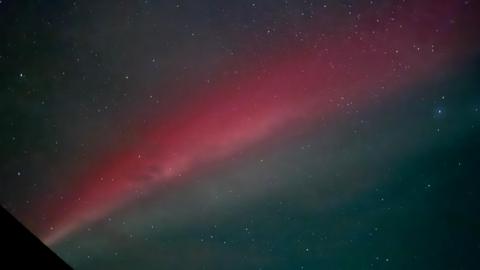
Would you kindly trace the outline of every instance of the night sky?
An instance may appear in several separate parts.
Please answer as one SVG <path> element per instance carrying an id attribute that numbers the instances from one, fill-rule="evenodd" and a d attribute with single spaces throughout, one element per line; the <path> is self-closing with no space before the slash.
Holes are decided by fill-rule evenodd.
<path id="1" fill-rule="evenodd" d="M 209 0 L 165 1 L 24 1 L 0 0 L 0 203 L 59 256 L 76 269 L 477 269 L 480 262 L 480 38 L 480 3 L 473 1 L 442 0 L 404 1 L 231 1 Z"/>

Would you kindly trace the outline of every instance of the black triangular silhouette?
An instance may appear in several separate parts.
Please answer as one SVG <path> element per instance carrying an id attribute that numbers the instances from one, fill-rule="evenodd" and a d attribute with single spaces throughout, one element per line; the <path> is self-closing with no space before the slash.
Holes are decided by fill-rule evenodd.
<path id="1" fill-rule="evenodd" d="M 2 236 L 2 252 L 0 252 L 0 268 L 5 269 L 29 269 L 34 268 L 57 269 L 73 269 L 61 259 L 35 236 L 2 207 L 0 207 L 0 220 Z"/>

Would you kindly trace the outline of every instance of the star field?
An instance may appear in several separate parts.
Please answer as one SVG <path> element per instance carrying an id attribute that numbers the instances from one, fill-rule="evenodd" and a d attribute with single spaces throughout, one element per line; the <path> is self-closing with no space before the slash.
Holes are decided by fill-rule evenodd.
<path id="1" fill-rule="evenodd" d="M 74 269 L 471 269 L 478 264 L 478 181 L 480 105 L 479 74 L 478 4 L 473 1 L 159 1 L 4 1 L 0 1 L 0 111 L 1 134 L 0 203 Z"/>

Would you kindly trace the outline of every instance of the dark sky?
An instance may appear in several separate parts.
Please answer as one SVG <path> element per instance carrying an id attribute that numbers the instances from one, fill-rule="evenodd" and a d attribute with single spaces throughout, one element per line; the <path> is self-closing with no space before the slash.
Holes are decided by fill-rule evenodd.
<path id="1" fill-rule="evenodd" d="M 479 264 L 480 238 L 480 171 L 480 45 L 476 32 L 478 4 L 469 1 L 137 1 L 0 1 L 0 203 L 75 269 L 473 269 Z"/>

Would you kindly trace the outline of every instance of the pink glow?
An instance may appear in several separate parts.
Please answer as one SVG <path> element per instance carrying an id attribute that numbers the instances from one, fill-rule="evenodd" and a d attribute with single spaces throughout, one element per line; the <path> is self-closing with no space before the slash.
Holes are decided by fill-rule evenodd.
<path id="1" fill-rule="evenodd" d="M 350 103 L 366 106 L 374 93 L 380 96 L 386 96 L 416 80 L 429 76 L 439 68 L 457 58 L 459 50 L 470 47 L 459 28 L 444 21 L 444 16 L 459 8 L 453 1 L 435 2 L 426 3 L 397 10 L 395 22 L 379 25 L 375 16 L 366 17 L 358 26 L 357 35 L 340 35 L 323 40 L 317 48 L 304 49 L 296 48 L 282 48 L 293 52 L 286 55 L 276 51 L 270 58 L 275 60 L 265 64 L 270 69 L 266 75 L 260 67 L 250 66 L 243 74 L 231 81 L 225 80 L 213 89 L 205 89 L 206 97 L 191 101 L 171 112 L 169 120 L 161 119 L 158 128 L 145 133 L 142 140 L 127 146 L 118 153 L 108 157 L 95 168 L 79 174 L 74 179 L 80 184 L 71 190 L 69 199 L 57 206 L 58 202 L 48 202 L 41 208 L 52 214 L 45 223 L 33 229 L 45 243 L 51 245 L 87 223 L 95 221 L 133 198 L 136 190 L 146 190 L 160 182 L 180 180 L 182 175 L 192 173 L 202 166 L 217 162 L 286 130 L 290 127 L 306 125 L 322 117 L 330 117 Z M 442 31 L 431 30 L 435 24 L 442 25 Z M 389 20 L 388 16 L 379 19 Z M 415 13 L 415 20 L 410 17 Z"/>

